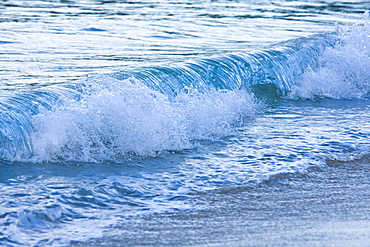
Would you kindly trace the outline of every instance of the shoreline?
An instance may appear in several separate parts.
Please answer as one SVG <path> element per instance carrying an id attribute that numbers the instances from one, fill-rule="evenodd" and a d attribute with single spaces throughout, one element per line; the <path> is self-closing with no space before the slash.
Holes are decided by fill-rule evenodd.
<path id="1" fill-rule="evenodd" d="M 156 214 L 127 219 L 127 223 L 108 229 L 104 238 L 72 243 L 71 246 L 346 246 L 350 245 L 361 246 L 368 246 L 370 239 L 370 157 L 366 156 L 361 159 L 347 162 L 335 161 L 327 161 L 327 166 L 322 168 L 313 167 L 308 169 L 303 173 L 277 175 L 253 188 L 236 189 L 220 192 L 214 192 L 195 197 L 191 204 L 195 203 L 198 209 Z"/>

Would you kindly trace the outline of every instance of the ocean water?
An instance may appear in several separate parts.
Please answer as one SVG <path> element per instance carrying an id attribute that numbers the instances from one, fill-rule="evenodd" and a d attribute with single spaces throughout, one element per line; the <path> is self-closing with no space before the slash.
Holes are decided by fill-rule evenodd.
<path id="1" fill-rule="evenodd" d="M 309 174 L 314 169 L 327 169 L 328 161 L 344 162 L 364 159 L 370 153 L 370 25 L 368 1 L 272 1 L 209 0 L 193 1 L 100 1 L 96 0 L 76 1 L 8 1 L 0 2 L 0 246 L 64 246 L 101 238 L 121 225 L 133 225 L 135 218 L 207 210 L 208 205 L 199 201 L 211 195 L 223 200 L 231 193 L 249 193 L 246 189 L 255 187 L 283 174 Z M 152 245 L 171 245 L 159 238 Z M 193 219 L 186 219 L 183 225 L 190 224 Z M 118 245 L 125 246 L 124 237 Z"/>

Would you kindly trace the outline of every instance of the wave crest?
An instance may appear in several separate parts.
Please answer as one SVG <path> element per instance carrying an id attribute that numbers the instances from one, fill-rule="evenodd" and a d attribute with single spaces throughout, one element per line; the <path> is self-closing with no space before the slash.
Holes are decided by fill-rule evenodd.
<path id="1" fill-rule="evenodd" d="M 32 135 L 33 157 L 34 161 L 47 160 L 89 161 L 118 160 L 131 153 L 144 156 L 152 156 L 167 150 L 181 150 L 194 147 L 198 140 L 213 140 L 232 133 L 232 126 L 241 123 L 244 118 L 254 115 L 258 107 L 253 97 L 244 90 L 226 91 L 211 90 L 202 94 L 195 90 L 190 90 L 186 93 L 181 93 L 171 100 L 165 95 L 151 89 L 144 85 L 132 83 L 133 78 L 121 81 L 107 76 L 97 76 L 89 79 L 90 87 L 85 92 L 86 96 L 80 101 L 71 101 L 62 107 L 36 115 L 33 119 L 35 130 Z"/>

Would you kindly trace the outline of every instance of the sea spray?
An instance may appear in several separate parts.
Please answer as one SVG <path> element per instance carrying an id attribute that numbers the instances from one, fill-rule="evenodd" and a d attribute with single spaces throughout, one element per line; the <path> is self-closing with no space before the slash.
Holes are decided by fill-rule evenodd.
<path id="1" fill-rule="evenodd" d="M 318 59 L 318 66 L 309 68 L 300 76 L 289 94 L 288 98 L 295 99 L 312 99 L 323 98 L 344 99 L 365 98 L 369 97 L 370 87 L 370 26 L 369 11 L 364 14 L 364 20 L 354 26 L 338 28 L 338 34 L 340 41 L 336 46 L 328 47 Z"/>
<path id="2" fill-rule="evenodd" d="M 35 161 L 55 161 L 59 160 L 84 161 L 120 160 L 130 153 L 143 156 L 154 156 L 164 151 L 181 150 L 194 147 L 198 140 L 214 140 L 232 133 L 234 125 L 240 125 L 244 119 L 253 116 L 259 109 L 259 105 L 252 96 L 244 90 L 226 91 L 211 90 L 206 93 L 200 93 L 195 90 L 189 89 L 187 93 L 181 93 L 171 100 L 165 95 L 151 89 L 144 85 L 132 83 L 130 79 L 120 81 L 108 76 L 93 76 L 84 83 L 90 86 L 85 88 L 84 97 L 81 101 L 64 102 L 63 107 L 58 107 L 50 111 L 46 111 L 33 117 L 35 131 L 32 135 L 33 156 Z"/>

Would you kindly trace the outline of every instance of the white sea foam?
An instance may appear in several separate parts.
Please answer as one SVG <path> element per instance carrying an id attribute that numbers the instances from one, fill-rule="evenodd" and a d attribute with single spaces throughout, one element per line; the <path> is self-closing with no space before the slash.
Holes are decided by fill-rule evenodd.
<path id="1" fill-rule="evenodd" d="M 319 68 L 309 68 L 297 81 L 288 97 L 295 99 L 309 99 L 322 98 L 345 99 L 362 98 L 367 97 L 370 91 L 370 24 L 367 12 L 362 23 L 358 23 L 356 26 L 346 27 L 342 27 L 338 29 L 339 34 L 341 37 L 341 42 L 333 48 L 327 48 L 318 61 Z"/>
<path id="2" fill-rule="evenodd" d="M 189 89 L 187 93 L 181 93 L 171 100 L 166 96 L 147 87 L 132 79 L 120 81 L 107 76 L 100 75 L 91 77 L 85 82 L 88 86 L 86 90 L 82 101 L 73 101 L 65 102 L 63 107 L 59 107 L 52 111 L 46 111 L 33 117 L 33 121 L 36 130 L 32 137 L 32 143 L 35 161 L 71 160 L 80 161 L 118 160 L 129 153 L 146 156 L 151 156 L 166 150 L 180 150 L 194 147 L 198 140 L 214 140 L 229 134 L 233 131 L 232 125 L 241 123 L 243 119 L 252 115 L 256 112 L 258 106 L 253 97 L 244 90 L 230 91 L 210 91 L 206 93 L 202 93 Z"/>

